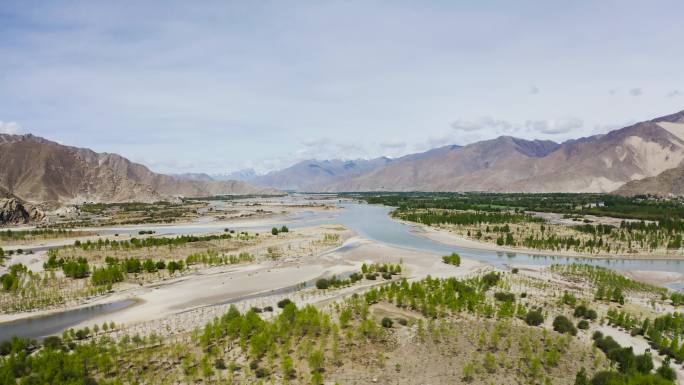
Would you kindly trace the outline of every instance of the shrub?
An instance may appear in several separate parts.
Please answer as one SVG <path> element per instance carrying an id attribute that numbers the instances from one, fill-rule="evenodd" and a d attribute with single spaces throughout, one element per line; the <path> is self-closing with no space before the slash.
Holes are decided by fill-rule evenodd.
<path id="1" fill-rule="evenodd" d="M 566 316 L 560 315 L 555 318 L 553 322 L 553 326 L 554 330 L 558 332 L 563 334 L 568 333 L 576 336 L 577 330 L 570 320 Z"/>
<path id="2" fill-rule="evenodd" d="M 62 266 L 62 270 L 67 277 L 79 279 L 81 278 L 85 278 L 90 272 L 88 264 L 85 258 L 79 258 L 66 261 Z"/>
<path id="3" fill-rule="evenodd" d="M 593 320 L 597 319 L 597 313 L 595 310 L 591 309 L 587 309 L 586 313 L 585 313 L 584 317 L 589 320 Z"/>
<path id="4" fill-rule="evenodd" d="M 215 360 L 214 367 L 217 369 L 222 370 L 227 368 L 227 367 L 224 360 L 222 358 L 218 358 Z"/>
<path id="5" fill-rule="evenodd" d="M 400 325 L 405 326 L 409 323 L 408 322 L 407 319 L 403 318 L 399 318 L 397 321 Z"/>
<path id="6" fill-rule="evenodd" d="M 595 320 L 597 317 L 597 313 L 595 310 L 588 308 L 584 305 L 579 305 L 575 308 L 574 312 L 574 316 L 577 317 L 581 317 L 585 319 L 591 320 Z"/>
<path id="7" fill-rule="evenodd" d="M 381 322 L 381 325 L 386 328 L 390 328 L 393 326 L 393 322 L 392 319 L 388 318 L 389 317 L 384 317 Z"/>
<path id="8" fill-rule="evenodd" d="M 500 279 L 500 275 L 495 272 L 491 272 L 486 274 L 482 277 L 482 281 L 487 288 L 493 287 L 494 286 L 498 283 Z"/>
<path id="9" fill-rule="evenodd" d="M 671 368 L 667 362 L 660 367 L 656 370 L 656 373 L 667 380 L 673 381 L 676 380 L 676 372 Z"/>
<path id="10" fill-rule="evenodd" d="M 582 367 L 578 373 L 576 375 L 575 381 L 575 385 L 588 385 L 590 384 L 588 376 L 584 367 Z"/>
<path id="11" fill-rule="evenodd" d="M 579 305 L 575 308 L 574 312 L 574 316 L 577 317 L 584 317 L 586 313 L 587 309 L 585 305 Z"/>
<path id="12" fill-rule="evenodd" d="M 293 302 L 290 299 L 286 298 L 281 300 L 277 303 L 278 308 L 282 308 L 281 309 L 285 308 L 285 306 Z"/>
<path id="13" fill-rule="evenodd" d="M 636 370 L 641 373 L 646 374 L 650 373 L 653 368 L 654 368 L 653 361 L 652 357 L 650 353 L 644 353 L 644 354 L 636 356 L 635 360 L 635 364 Z"/>
<path id="14" fill-rule="evenodd" d="M 269 375 L 269 371 L 265 368 L 261 367 L 258 367 L 254 372 L 256 377 L 259 378 L 263 378 L 268 376 Z"/>
<path id="15" fill-rule="evenodd" d="M 573 294 L 566 291 L 563 296 L 562 301 L 565 304 L 571 306 L 575 306 L 577 299 Z"/>
<path id="16" fill-rule="evenodd" d="M 461 260 L 460 255 L 455 252 L 450 255 L 442 257 L 442 261 L 446 264 L 450 264 L 456 266 L 460 266 Z"/>
<path id="17" fill-rule="evenodd" d="M 527 313 L 527 314 L 525 318 L 526 323 L 531 326 L 536 326 L 541 325 L 544 321 L 544 317 L 542 313 L 538 310 L 532 310 Z"/>
<path id="18" fill-rule="evenodd" d="M 91 280 L 94 285 L 110 285 L 114 283 L 123 281 L 124 277 L 124 274 L 118 266 L 114 265 L 97 269 L 94 270 L 91 277 Z"/>
<path id="19" fill-rule="evenodd" d="M 589 328 L 589 324 L 587 320 L 580 320 L 577 325 L 577 328 L 580 329 L 585 330 Z"/>
<path id="20" fill-rule="evenodd" d="M 62 348 L 62 341 L 60 337 L 56 336 L 47 336 L 43 341 L 43 346 L 47 349 L 49 349 L 58 350 Z"/>
<path id="21" fill-rule="evenodd" d="M 515 296 L 513 293 L 507 292 L 496 292 L 494 296 L 496 300 L 504 302 L 511 302 L 515 301 Z"/>
<path id="22" fill-rule="evenodd" d="M 318 289 L 324 290 L 329 288 L 330 284 L 329 280 L 324 278 L 320 278 L 322 279 L 318 279 L 315 284 Z"/>

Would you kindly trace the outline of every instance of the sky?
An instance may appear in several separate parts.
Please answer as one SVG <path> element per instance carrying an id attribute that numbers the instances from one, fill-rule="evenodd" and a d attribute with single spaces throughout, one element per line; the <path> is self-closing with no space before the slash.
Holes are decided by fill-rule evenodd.
<path id="1" fill-rule="evenodd" d="M 65 144 L 120 154 L 162 173 L 196 172 L 222 173 L 251 168 L 263 173 L 306 159 L 394 157 L 448 144 L 462 145 L 503 135 L 560 141 L 600 133 L 684 109 L 683 1 L 373 1 L 60 1 L 3 0 L 0 4 L 0 133 L 32 133 Z"/>

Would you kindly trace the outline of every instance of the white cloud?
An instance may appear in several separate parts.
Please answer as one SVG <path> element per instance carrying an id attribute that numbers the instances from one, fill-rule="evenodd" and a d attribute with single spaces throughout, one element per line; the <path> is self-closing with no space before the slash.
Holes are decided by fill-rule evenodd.
<path id="1" fill-rule="evenodd" d="M 678 90 L 673 90 L 668 93 L 667 92 L 667 97 L 672 98 L 674 98 L 680 96 L 682 93 Z"/>
<path id="2" fill-rule="evenodd" d="M 534 85 L 532 85 L 529 90 L 530 94 L 535 95 L 540 93 L 540 91 L 538 87 Z"/>
<path id="3" fill-rule="evenodd" d="M 486 116 L 488 117 L 482 117 L 472 121 L 470 120 L 464 120 L 460 119 L 455 121 L 451 124 L 452 129 L 457 131 L 470 132 L 479 131 L 489 129 L 495 130 L 499 132 L 508 132 L 513 129 L 513 125 L 508 121 L 496 119 Z"/>
<path id="4" fill-rule="evenodd" d="M 641 88 L 632 88 L 634 89 L 630 89 L 629 92 L 632 96 L 638 96 L 642 95 L 643 91 Z"/>
<path id="5" fill-rule="evenodd" d="M 11 134 L 15 135 L 24 133 L 23 129 L 20 124 L 19 124 L 15 122 L 6 122 L 0 121 L 0 133 L 7 134 Z"/>
<path id="6" fill-rule="evenodd" d="M 583 120 L 576 118 L 562 118 L 564 119 L 540 120 L 529 120 L 524 124 L 527 128 L 541 133 L 553 135 L 566 133 L 584 126 Z"/>

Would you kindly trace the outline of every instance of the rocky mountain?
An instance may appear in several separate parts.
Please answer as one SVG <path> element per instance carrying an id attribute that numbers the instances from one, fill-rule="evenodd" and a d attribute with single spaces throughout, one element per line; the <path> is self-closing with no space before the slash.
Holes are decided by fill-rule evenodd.
<path id="1" fill-rule="evenodd" d="M 655 194 L 653 195 L 684 195 L 684 165 L 681 164 L 676 167 L 663 171 L 658 175 L 628 182 L 614 192 L 618 194 L 625 195 Z M 684 138 L 684 110 L 681 112 L 652 121 L 680 138 Z"/>
<path id="2" fill-rule="evenodd" d="M 331 184 L 361 176 L 388 165 L 393 160 L 384 157 L 368 160 L 325 160 L 321 161 L 317 160 L 307 160 L 299 162 L 287 168 L 250 179 L 250 182 L 259 186 L 268 186 L 280 189 L 288 190 L 309 191 L 319 191 Z"/>
<path id="3" fill-rule="evenodd" d="M 675 168 L 664 171 L 656 176 L 628 182 L 618 189 L 614 191 L 616 194 L 628 196 L 651 194 L 663 196 L 676 195 L 680 196 L 684 195 L 684 167 L 679 166 Z"/>
<path id="4" fill-rule="evenodd" d="M 395 160 L 386 166 L 361 176 L 326 186 L 325 191 L 372 191 L 376 190 L 399 191 L 470 191 L 491 190 L 511 183 L 529 175 L 527 164 L 528 160 L 542 157 L 557 149 L 559 144 L 549 141 L 531 141 L 505 136 L 480 142 L 462 147 L 458 146 L 445 146 L 422 153 L 409 155 Z"/>
<path id="5" fill-rule="evenodd" d="M 240 181 L 207 181 L 183 180 L 166 175 L 152 172 L 147 167 L 130 161 L 120 155 L 107 153 L 97 153 L 88 149 L 66 146 L 32 135 L 12 135 L 0 134 L 0 186 L 10 194 L 25 201 L 44 202 L 78 203 L 86 201 L 107 202 L 138 201 L 153 201 L 175 196 L 192 197 L 225 194 L 241 195 L 248 194 L 275 194 L 279 192 L 275 189 L 259 188 Z"/>
<path id="6" fill-rule="evenodd" d="M 463 147 L 447 146 L 393 160 L 384 166 L 351 178 L 341 178 L 321 187 L 320 191 L 492 191 L 515 192 L 611 192 L 631 181 L 653 177 L 669 169 L 678 167 L 684 159 L 684 111 L 679 113 L 640 123 L 604 134 L 557 143 L 551 141 L 527 140 L 506 136 L 471 144 Z M 671 179 L 674 171 L 663 176 Z"/>

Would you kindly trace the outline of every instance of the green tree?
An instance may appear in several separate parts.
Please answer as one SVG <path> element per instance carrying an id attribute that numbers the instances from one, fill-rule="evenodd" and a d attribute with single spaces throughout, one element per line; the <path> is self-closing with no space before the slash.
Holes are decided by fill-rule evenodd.
<path id="1" fill-rule="evenodd" d="M 652 357 L 650 353 L 647 352 L 643 354 L 636 356 L 635 362 L 636 370 L 643 374 L 647 374 L 651 372 L 654 368 L 653 361 Z"/>
<path id="2" fill-rule="evenodd" d="M 312 373 L 321 372 L 323 371 L 324 365 L 325 357 L 322 351 L 318 350 L 312 352 L 309 356 L 308 361 L 309 367 Z"/>
<path id="3" fill-rule="evenodd" d="M 572 335 L 576 335 L 577 330 L 570 320 L 566 316 L 560 315 L 554 319 L 553 324 L 553 329 L 558 332 L 563 334 L 568 333 Z"/>
<path id="4" fill-rule="evenodd" d="M 584 367 L 582 367 L 578 373 L 576 375 L 575 381 L 575 385 L 589 385 L 590 383 L 588 376 Z"/>
<path id="5" fill-rule="evenodd" d="M 537 326 L 543 323 L 544 321 L 544 317 L 540 310 L 530 310 L 526 315 L 525 320 L 528 325 L 533 326 Z"/>

